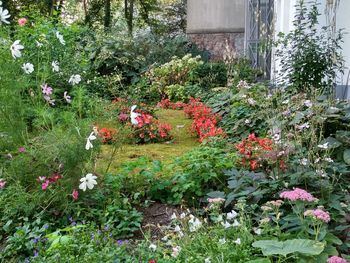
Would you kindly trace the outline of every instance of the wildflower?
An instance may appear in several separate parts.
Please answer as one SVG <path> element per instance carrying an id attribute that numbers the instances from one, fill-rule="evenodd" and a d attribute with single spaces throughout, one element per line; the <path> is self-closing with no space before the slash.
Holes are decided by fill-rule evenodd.
<path id="1" fill-rule="evenodd" d="M 202 222 L 197 218 L 193 218 L 195 219 L 190 219 L 189 222 L 190 226 L 189 228 L 190 232 L 194 232 L 198 230 L 202 225 Z"/>
<path id="2" fill-rule="evenodd" d="M 319 148 L 324 149 L 328 149 L 328 144 L 329 144 L 327 141 L 326 143 L 318 145 Z"/>
<path id="3" fill-rule="evenodd" d="M 256 103 L 256 101 L 254 99 L 250 98 L 247 100 L 250 105 L 254 106 Z"/>
<path id="4" fill-rule="evenodd" d="M 231 227 L 231 224 L 229 222 L 225 221 L 224 223 L 222 222 L 221 221 L 221 225 L 226 229 Z"/>
<path id="5" fill-rule="evenodd" d="M 62 45 L 65 45 L 65 41 L 63 37 L 63 35 L 59 34 L 61 33 L 57 31 L 56 34 L 56 36 L 59 41 Z"/>
<path id="6" fill-rule="evenodd" d="M 313 105 L 311 101 L 309 100 L 305 100 L 304 105 L 309 108 L 311 108 Z"/>
<path id="7" fill-rule="evenodd" d="M 97 178 L 96 176 L 90 173 L 89 172 L 86 176 L 81 178 L 80 180 L 81 184 L 79 185 L 79 189 L 86 191 L 86 188 L 90 189 L 90 190 L 94 188 L 95 185 L 97 185 L 97 183 L 95 179 Z"/>
<path id="8" fill-rule="evenodd" d="M 78 84 L 81 82 L 81 76 L 78 74 L 73 74 L 70 78 L 68 82 L 73 85 Z"/>
<path id="9" fill-rule="evenodd" d="M 282 101 L 282 104 L 286 104 L 285 105 L 289 103 L 289 99 Z"/>
<path id="10" fill-rule="evenodd" d="M 248 119 L 246 119 L 245 122 L 245 124 L 250 124 L 252 122 Z"/>
<path id="11" fill-rule="evenodd" d="M 150 243 L 149 249 L 153 252 L 155 252 L 157 248 L 157 246 L 156 245 L 152 243 L 151 245 Z"/>
<path id="12" fill-rule="evenodd" d="M 148 262 L 151 263 L 155 263 L 157 262 L 153 259 L 152 259 Z"/>
<path id="13" fill-rule="evenodd" d="M 240 80 L 237 86 L 238 89 L 243 88 L 249 89 L 250 87 L 248 83 L 244 80 Z"/>
<path id="14" fill-rule="evenodd" d="M 71 103 L 71 96 L 68 95 L 67 91 L 65 91 L 64 94 L 64 98 L 67 103 Z"/>
<path id="15" fill-rule="evenodd" d="M 296 128 L 300 131 L 304 131 L 302 130 L 306 129 L 310 128 L 310 126 L 308 122 L 305 123 L 300 125 L 296 125 Z"/>
<path id="16" fill-rule="evenodd" d="M 31 74 L 34 70 L 34 65 L 30 63 L 26 63 L 22 65 L 22 68 L 26 74 Z"/>
<path id="17" fill-rule="evenodd" d="M 50 98 L 50 96 L 44 95 L 44 98 L 47 102 L 48 103 L 53 106 L 55 105 L 55 100 Z"/>
<path id="18" fill-rule="evenodd" d="M 238 214 L 236 211 L 232 210 L 231 212 L 227 213 L 227 219 L 230 220 L 236 218 Z"/>
<path id="19" fill-rule="evenodd" d="M 348 263 L 348 261 L 340 257 L 336 256 L 333 256 L 327 259 L 327 263 Z"/>
<path id="20" fill-rule="evenodd" d="M 304 165 L 305 167 L 308 163 L 308 159 L 304 158 L 300 160 L 300 164 Z"/>
<path id="21" fill-rule="evenodd" d="M 240 226 L 240 223 L 235 219 L 233 223 L 232 222 L 232 227 L 235 227 Z"/>
<path id="22" fill-rule="evenodd" d="M 260 224 L 266 224 L 270 222 L 270 218 L 266 217 L 267 218 L 264 218 L 260 220 Z"/>
<path id="23" fill-rule="evenodd" d="M 180 219 L 184 219 L 186 216 L 186 215 L 183 211 L 180 215 Z"/>
<path id="24" fill-rule="evenodd" d="M 7 182 L 4 180 L 0 178 L 0 189 L 3 189 L 6 185 Z"/>
<path id="25" fill-rule="evenodd" d="M 168 236 L 167 235 L 162 238 L 160 239 L 165 242 L 168 241 Z"/>
<path id="26" fill-rule="evenodd" d="M 327 177 L 327 173 L 323 170 L 322 169 L 318 170 L 317 168 L 316 173 L 322 177 Z"/>
<path id="27" fill-rule="evenodd" d="M 142 115 L 133 111 L 136 109 L 137 105 L 133 105 L 131 108 L 130 115 L 131 123 L 134 125 L 138 125 L 139 121 L 138 122 L 137 118 Z"/>
<path id="28" fill-rule="evenodd" d="M 78 191 L 74 189 L 72 193 L 72 196 L 74 200 L 77 200 L 79 195 L 79 192 Z"/>
<path id="29" fill-rule="evenodd" d="M 172 214 L 170 219 L 172 220 L 176 220 L 177 218 L 176 214 L 174 213 Z"/>
<path id="30" fill-rule="evenodd" d="M 295 188 L 294 190 L 290 191 L 285 191 L 280 194 L 280 197 L 291 201 L 296 201 L 298 200 L 312 202 L 316 200 L 311 194 L 304 190 L 299 188 Z"/>
<path id="31" fill-rule="evenodd" d="M 38 48 L 39 48 L 43 46 L 44 45 L 40 42 L 36 40 L 35 39 L 36 45 Z"/>
<path id="32" fill-rule="evenodd" d="M 176 225 L 174 229 L 174 233 L 175 232 L 177 233 L 181 231 L 181 229 L 179 225 Z"/>
<path id="33" fill-rule="evenodd" d="M 42 183 L 42 190 L 46 190 L 49 185 L 49 180 L 44 180 L 46 181 Z"/>
<path id="34" fill-rule="evenodd" d="M 22 153 L 25 152 L 25 148 L 23 147 L 19 147 L 18 150 L 18 152 Z"/>
<path id="35" fill-rule="evenodd" d="M 224 238 L 220 239 L 219 240 L 219 244 L 223 245 L 224 244 L 226 243 L 226 239 Z"/>
<path id="36" fill-rule="evenodd" d="M 208 198 L 208 202 L 211 203 L 221 203 L 225 201 L 225 199 L 221 198 Z"/>
<path id="37" fill-rule="evenodd" d="M 259 228 L 255 228 L 254 226 L 253 230 L 256 235 L 261 235 L 262 234 L 262 230 Z"/>
<path id="38" fill-rule="evenodd" d="M 181 251 L 181 247 L 179 246 L 175 246 L 177 247 L 173 247 L 172 250 L 171 256 L 175 258 L 179 256 L 177 255 L 179 255 Z"/>
<path id="39" fill-rule="evenodd" d="M 43 94 L 47 96 L 50 96 L 52 94 L 53 90 L 51 87 L 49 87 L 46 83 L 42 85 L 41 84 L 42 92 Z"/>
<path id="40" fill-rule="evenodd" d="M 20 40 L 16 40 L 11 46 L 10 48 L 12 55 L 14 59 L 18 58 L 22 56 L 21 51 L 23 48 L 24 50 L 24 46 L 20 44 Z"/>
<path id="41" fill-rule="evenodd" d="M 204 263 L 211 263 L 211 261 L 210 257 L 206 258 L 205 257 Z"/>
<path id="42" fill-rule="evenodd" d="M 6 20 L 10 17 L 9 11 L 7 9 L 3 9 L 3 8 L 0 4 L 0 26 L 2 23 L 9 24 L 10 24 L 10 22 Z"/>
<path id="43" fill-rule="evenodd" d="M 92 148 L 93 148 L 93 144 L 90 142 L 96 139 L 96 136 L 94 132 L 91 132 L 91 133 L 87 139 L 86 146 L 85 144 L 85 149 L 88 150 Z"/>
<path id="44" fill-rule="evenodd" d="M 324 159 L 326 162 L 333 163 L 334 162 L 333 159 L 332 159 L 328 157 Z"/>
<path id="45" fill-rule="evenodd" d="M 218 222 L 222 222 L 223 220 L 223 215 L 221 214 L 217 217 L 216 221 Z"/>
<path id="46" fill-rule="evenodd" d="M 240 245 L 241 244 L 241 240 L 242 239 L 238 238 L 234 241 L 233 241 L 235 244 Z"/>
<path id="47" fill-rule="evenodd" d="M 304 216 L 310 216 L 314 218 L 324 222 L 327 223 L 331 220 L 330 216 L 328 212 L 324 211 L 321 209 L 316 209 L 314 210 L 308 210 L 304 212 Z"/>
<path id="48" fill-rule="evenodd" d="M 20 27 L 25 26 L 25 24 L 29 21 L 25 18 L 22 18 L 18 19 L 18 21 L 19 26 L 22 26 Z"/>
<path id="49" fill-rule="evenodd" d="M 271 201 L 267 202 L 267 204 L 272 206 L 279 207 L 283 204 L 283 201 L 281 200 L 277 200 L 275 201 Z"/>
<path id="50" fill-rule="evenodd" d="M 59 64 L 58 61 L 54 61 L 51 63 L 52 69 L 52 71 L 55 72 L 59 72 L 60 70 Z"/>
<path id="51" fill-rule="evenodd" d="M 291 111 L 289 110 L 285 110 L 287 111 L 283 111 L 282 114 L 284 117 L 288 117 L 291 113 Z"/>

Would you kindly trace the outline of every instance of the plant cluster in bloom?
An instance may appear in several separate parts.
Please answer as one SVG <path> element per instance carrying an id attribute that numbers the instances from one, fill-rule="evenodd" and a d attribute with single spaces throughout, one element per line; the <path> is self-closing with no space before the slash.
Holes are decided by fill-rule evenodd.
<path id="1" fill-rule="evenodd" d="M 239 152 L 243 155 L 242 160 L 242 165 L 245 165 L 244 166 L 248 164 L 251 170 L 256 170 L 259 164 L 260 157 L 267 152 L 273 150 L 272 145 L 273 147 L 273 141 L 268 138 L 260 138 L 255 136 L 255 134 L 250 134 L 248 137 L 238 144 L 236 146 Z"/>
<path id="2" fill-rule="evenodd" d="M 322 221 L 326 223 L 330 222 L 331 219 L 329 213 L 320 209 L 315 209 L 313 210 L 308 210 L 304 212 L 304 216 L 309 217 L 311 217 L 318 220 Z"/>
<path id="3" fill-rule="evenodd" d="M 348 263 L 348 261 L 340 257 L 336 256 L 333 256 L 327 259 L 327 263 Z"/>
<path id="4" fill-rule="evenodd" d="M 43 177 L 40 176 L 37 180 L 41 183 L 41 186 L 42 190 L 46 190 L 50 184 L 53 184 L 57 182 L 61 179 L 62 179 L 62 175 L 58 174 L 59 173 L 55 173 L 50 176 L 51 177 L 46 178 L 45 176 Z"/>
<path id="5" fill-rule="evenodd" d="M 186 103 L 180 101 L 176 102 L 175 103 L 170 101 L 170 99 L 164 99 L 160 101 L 157 106 L 162 108 L 167 109 L 179 110 L 183 109 L 186 105 Z"/>
<path id="6" fill-rule="evenodd" d="M 112 143 L 115 139 L 116 133 L 117 135 L 117 131 L 116 129 L 103 127 L 103 128 L 98 129 L 98 134 L 101 138 L 103 143 L 108 144 L 108 143 Z"/>
<path id="7" fill-rule="evenodd" d="M 304 190 L 299 188 L 295 188 L 294 190 L 289 191 L 285 191 L 280 194 L 280 197 L 284 199 L 286 199 L 290 201 L 296 201 L 300 200 L 301 201 L 312 202 L 317 200 L 316 198 L 312 196 L 313 195 Z"/>

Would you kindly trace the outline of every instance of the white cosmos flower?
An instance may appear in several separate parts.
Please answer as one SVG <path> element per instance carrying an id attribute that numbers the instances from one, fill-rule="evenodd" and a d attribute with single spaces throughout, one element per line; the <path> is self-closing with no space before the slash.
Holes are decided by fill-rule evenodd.
<path id="1" fill-rule="evenodd" d="M 180 215 L 180 219 L 184 219 L 186 217 L 186 213 L 182 212 Z"/>
<path id="2" fill-rule="evenodd" d="M 22 56 L 21 51 L 23 48 L 24 50 L 24 46 L 20 44 L 20 40 L 16 40 L 11 46 L 10 48 L 12 55 L 14 59 L 18 58 Z"/>
<path id="3" fill-rule="evenodd" d="M 227 219 L 230 220 L 231 220 L 237 217 L 238 213 L 236 211 L 232 210 L 231 212 L 227 213 Z"/>
<path id="4" fill-rule="evenodd" d="M 253 98 L 250 98 L 247 100 L 249 104 L 253 106 L 254 104 L 255 106 L 256 102 Z"/>
<path id="5" fill-rule="evenodd" d="M 175 232 L 180 232 L 181 230 L 180 226 L 178 225 L 176 225 L 174 231 Z"/>
<path id="6" fill-rule="evenodd" d="M 262 234 L 262 230 L 259 228 L 253 228 L 254 233 L 257 235 L 261 235 Z"/>
<path id="7" fill-rule="evenodd" d="M 68 94 L 66 90 L 64 93 L 64 99 L 65 99 L 67 103 L 71 103 L 71 96 L 69 95 Z"/>
<path id="8" fill-rule="evenodd" d="M 225 221 L 225 223 L 221 222 L 221 225 L 226 229 L 231 227 L 231 224 L 229 222 Z"/>
<path id="9" fill-rule="evenodd" d="M 219 244 L 223 245 L 224 244 L 226 243 L 226 239 L 224 238 L 220 239 L 219 240 Z"/>
<path id="10" fill-rule="evenodd" d="M 232 227 L 236 227 L 240 226 L 240 223 L 235 219 L 233 223 L 232 222 Z"/>
<path id="11" fill-rule="evenodd" d="M 59 63 L 56 61 L 54 61 L 51 63 L 52 67 L 52 71 L 55 72 L 59 72 L 60 70 Z"/>
<path id="12" fill-rule="evenodd" d="M 10 24 L 10 22 L 6 20 L 10 17 L 10 15 L 7 9 L 3 9 L 3 6 L 2 8 L 0 4 L 0 26 L 2 23 L 9 24 Z"/>
<path id="13" fill-rule="evenodd" d="M 92 148 L 93 148 L 93 144 L 90 142 L 96 139 L 96 136 L 94 132 L 91 132 L 91 133 L 87 139 L 87 140 L 86 144 L 85 149 L 88 150 Z"/>
<path id="14" fill-rule="evenodd" d="M 205 259 L 204 262 L 205 263 L 211 263 L 211 261 L 210 257 L 209 257 Z"/>
<path id="15" fill-rule="evenodd" d="M 201 229 L 202 223 L 198 218 L 193 218 L 195 219 L 190 219 L 188 223 L 189 223 L 189 228 L 190 232 L 194 232 L 198 230 L 200 227 Z"/>
<path id="16" fill-rule="evenodd" d="M 79 189 L 86 191 L 87 188 L 91 190 L 92 189 L 93 189 L 96 184 L 97 186 L 96 178 L 97 180 L 97 176 L 94 175 L 90 173 L 89 172 L 86 176 L 81 178 L 80 180 L 81 184 L 79 185 Z"/>
<path id="17" fill-rule="evenodd" d="M 177 219 L 177 217 L 175 213 L 172 214 L 170 219 L 173 220 Z"/>
<path id="18" fill-rule="evenodd" d="M 73 75 L 72 75 L 69 80 L 68 82 L 72 84 L 72 85 L 79 84 L 81 80 L 81 76 L 77 74 Z"/>
<path id="19" fill-rule="evenodd" d="M 30 63 L 26 63 L 22 65 L 22 68 L 26 74 L 31 74 L 34 70 L 34 65 Z"/>
<path id="20" fill-rule="evenodd" d="M 323 149 L 328 149 L 328 146 L 329 142 L 327 142 L 325 143 L 317 146 L 320 148 Z"/>
<path id="21" fill-rule="evenodd" d="M 63 37 L 63 35 L 59 34 L 61 33 L 57 31 L 56 34 L 56 36 L 59 41 L 62 45 L 65 45 L 65 41 Z"/>
<path id="22" fill-rule="evenodd" d="M 157 246 L 156 245 L 152 243 L 151 245 L 150 243 L 149 249 L 153 252 L 155 252 L 157 248 Z"/>
<path id="23" fill-rule="evenodd" d="M 133 125 L 137 125 L 138 124 L 137 117 L 141 116 L 140 115 L 140 114 L 133 111 L 136 109 L 137 105 L 133 105 L 131 108 L 130 115 L 131 122 Z"/>
<path id="24" fill-rule="evenodd" d="M 174 247 L 172 248 L 172 252 L 171 256 L 175 258 L 179 255 L 181 251 L 181 247 L 179 246 Z"/>
<path id="25" fill-rule="evenodd" d="M 241 239 L 239 238 L 238 238 L 233 242 L 236 243 L 238 245 L 242 244 L 241 243 Z"/>

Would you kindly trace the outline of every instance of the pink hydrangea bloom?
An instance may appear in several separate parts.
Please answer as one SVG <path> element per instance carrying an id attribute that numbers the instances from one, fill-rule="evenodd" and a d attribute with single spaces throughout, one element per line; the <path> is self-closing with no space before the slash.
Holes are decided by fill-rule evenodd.
<path id="1" fill-rule="evenodd" d="M 348 261 L 340 257 L 336 256 L 331 256 L 333 257 L 328 258 L 327 263 L 348 263 Z"/>
<path id="2" fill-rule="evenodd" d="M 290 191 L 285 191 L 280 194 L 280 197 L 291 201 L 296 201 L 298 200 L 312 202 L 316 200 L 311 194 L 304 190 L 299 188 L 295 188 L 294 190 Z"/>

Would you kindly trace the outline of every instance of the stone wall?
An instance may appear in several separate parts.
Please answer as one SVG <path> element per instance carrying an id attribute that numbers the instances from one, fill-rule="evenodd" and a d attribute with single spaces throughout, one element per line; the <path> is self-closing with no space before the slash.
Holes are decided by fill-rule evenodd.
<path id="1" fill-rule="evenodd" d="M 239 54 L 243 54 L 244 50 L 244 33 L 189 33 L 188 36 L 192 42 L 202 49 L 209 51 L 210 56 L 210 60 L 215 61 L 222 60 L 225 53 L 226 47 L 226 43 L 228 43 L 229 47 L 233 50 Z"/>

